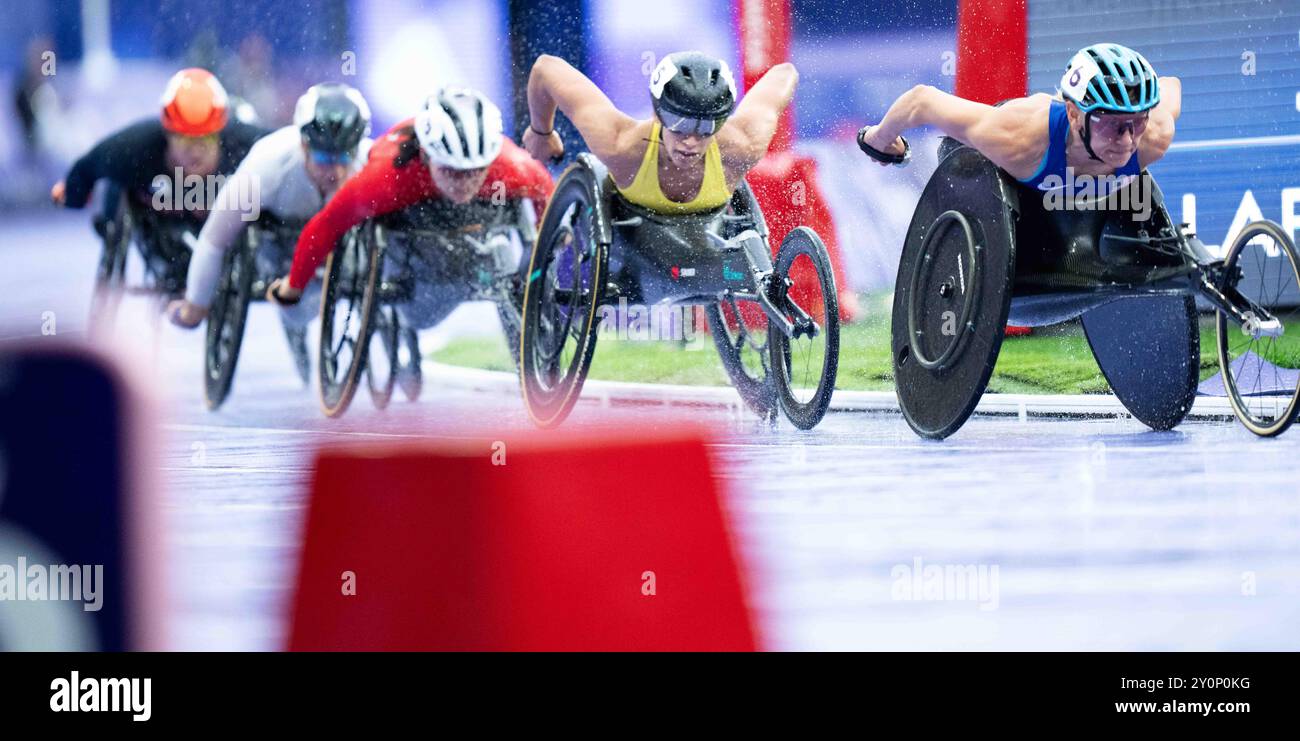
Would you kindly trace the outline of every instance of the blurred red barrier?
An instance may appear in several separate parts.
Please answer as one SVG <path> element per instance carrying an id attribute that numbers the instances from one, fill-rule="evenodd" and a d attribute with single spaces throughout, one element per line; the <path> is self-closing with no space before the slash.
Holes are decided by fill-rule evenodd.
<path id="1" fill-rule="evenodd" d="M 858 314 L 856 294 L 851 291 L 843 269 L 832 215 L 819 188 L 815 159 L 791 153 L 794 131 L 793 104 L 784 111 L 767 155 L 746 177 L 766 217 L 774 255 L 789 230 L 802 225 L 814 228 L 827 247 L 836 281 L 841 321 L 852 321 Z M 790 0 L 734 0 L 733 10 L 740 42 L 744 88 L 748 91 L 774 65 L 788 61 L 792 28 Z M 795 284 L 792 294 L 805 310 L 821 311 L 814 270 L 792 270 Z M 741 311 L 750 325 L 762 316 L 757 306 L 745 305 Z"/>
<path id="2" fill-rule="evenodd" d="M 704 443 L 696 433 L 619 439 L 568 436 L 557 440 L 484 443 L 481 448 L 392 447 L 325 451 L 317 459 L 289 647 L 293 650 L 754 650 L 755 639 Z"/>

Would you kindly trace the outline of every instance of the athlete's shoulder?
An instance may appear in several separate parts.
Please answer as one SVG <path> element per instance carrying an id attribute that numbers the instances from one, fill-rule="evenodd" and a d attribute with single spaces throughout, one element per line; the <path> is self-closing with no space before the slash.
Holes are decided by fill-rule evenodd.
<path id="1" fill-rule="evenodd" d="M 291 125 L 276 130 L 255 142 L 242 162 L 238 165 L 238 172 L 245 173 L 260 178 L 264 187 L 273 187 L 281 181 L 286 174 L 303 167 L 304 160 L 300 131 Z"/>
<path id="2" fill-rule="evenodd" d="M 292 160 L 302 160 L 302 154 L 301 135 L 297 127 L 290 125 L 273 131 L 254 142 L 250 149 L 246 162 L 253 162 L 270 165 Z"/>
<path id="3" fill-rule="evenodd" d="M 409 118 L 397 123 L 386 132 L 373 141 L 369 148 L 368 162 L 373 165 L 381 160 L 386 160 L 390 166 L 410 137 L 414 135 L 413 120 Z"/>
<path id="4" fill-rule="evenodd" d="M 103 139 L 100 143 L 109 143 L 113 145 L 131 148 L 138 146 L 164 142 L 166 133 L 157 117 L 150 117 L 135 121 L 117 130 Z"/>

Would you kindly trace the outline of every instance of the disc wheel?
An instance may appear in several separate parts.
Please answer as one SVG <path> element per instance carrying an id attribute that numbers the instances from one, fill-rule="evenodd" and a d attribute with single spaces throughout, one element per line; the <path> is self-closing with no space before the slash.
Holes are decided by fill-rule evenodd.
<path id="1" fill-rule="evenodd" d="M 585 381 L 596 342 L 595 320 L 608 260 L 608 245 L 597 240 L 594 210 L 599 207 L 594 173 L 584 165 L 576 164 L 564 173 L 544 214 L 525 282 L 520 345 L 521 383 L 525 405 L 532 420 L 541 427 L 555 427 L 571 413 Z"/>
<path id="2" fill-rule="evenodd" d="M 776 392 L 781 411 L 798 429 L 809 430 L 820 422 L 829 407 L 837 373 L 839 346 L 840 321 L 836 287 L 828 252 L 817 234 L 807 227 L 798 227 L 787 235 L 778 253 L 773 274 L 774 302 L 785 318 L 793 322 L 796 328 L 790 338 L 780 331 L 770 331 L 771 365 L 775 370 Z M 804 299 L 798 304 L 791 297 L 793 285 L 789 282 L 792 275 L 815 276 L 815 292 L 801 290 L 797 292 Z"/>
<path id="3" fill-rule="evenodd" d="M 243 235 L 224 256 L 222 275 L 210 307 L 205 342 L 204 383 L 206 405 L 209 410 L 216 410 L 223 404 L 230 392 L 243 340 L 255 273 L 254 254 L 254 239 L 250 229 L 246 229 Z"/>
<path id="4" fill-rule="evenodd" d="M 327 416 L 336 417 L 345 412 L 353 397 L 365 365 L 377 302 L 376 298 L 382 253 L 373 225 L 367 224 L 350 231 L 328 260 L 322 298 L 321 329 L 318 369 L 322 410 Z"/>
<path id="5" fill-rule="evenodd" d="M 1300 316 L 1300 259 L 1289 236 L 1275 223 L 1260 220 L 1247 226 L 1229 248 L 1225 260 L 1225 275 L 1229 276 L 1229 286 L 1280 321 L 1280 333 L 1254 333 L 1233 321 L 1222 311 L 1216 313 L 1216 330 L 1219 361 L 1228 397 L 1238 420 L 1254 434 L 1267 437 L 1281 434 L 1295 421 L 1300 405 Z"/>
<path id="6" fill-rule="evenodd" d="M 1015 280 L 1016 192 L 993 162 L 969 147 L 958 147 L 942 160 L 917 202 L 900 257 L 891 314 L 891 361 L 901 410 L 909 426 L 921 437 L 942 440 L 958 430 L 974 411 L 992 375 L 1004 335 Z"/>

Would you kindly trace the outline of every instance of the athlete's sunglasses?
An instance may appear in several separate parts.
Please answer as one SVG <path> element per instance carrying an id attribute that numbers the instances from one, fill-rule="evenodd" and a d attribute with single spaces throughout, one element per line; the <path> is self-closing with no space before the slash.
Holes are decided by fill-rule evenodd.
<path id="1" fill-rule="evenodd" d="M 1105 138 L 1112 139 L 1120 138 L 1126 130 L 1131 131 L 1135 137 L 1141 135 L 1146 129 L 1149 119 L 1149 113 L 1144 113 L 1137 115 L 1113 114 L 1094 114 L 1090 115 L 1091 130 Z"/>
<path id="2" fill-rule="evenodd" d="M 356 153 L 355 150 L 333 153 L 315 149 L 309 149 L 312 160 L 315 164 L 324 166 L 343 165 L 345 166 L 351 163 Z"/>
<path id="3" fill-rule="evenodd" d="M 703 137 L 715 135 L 725 122 L 725 119 L 702 119 L 678 116 L 667 111 L 660 110 L 658 115 L 664 127 L 678 135 L 693 135 Z"/>

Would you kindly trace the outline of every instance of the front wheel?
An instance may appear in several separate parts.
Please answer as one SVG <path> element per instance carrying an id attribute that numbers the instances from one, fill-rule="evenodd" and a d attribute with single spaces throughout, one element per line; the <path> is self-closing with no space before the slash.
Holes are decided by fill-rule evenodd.
<path id="1" fill-rule="evenodd" d="M 771 278 L 773 302 L 784 318 L 792 322 L 795 329 L 790 337 L 775 327 L 770 333 L 771 363 L 774 373 L 777 398 L 784 414 L 798 429 L 809 430 L 820 422 L 829 407 L 837 374 L 839 347 L 840 321 L 835 281 L 828 252 L 817 234 L 807 227 L 798 227 L 790 232 L 782 243 Z M 810 284 L 794 291 L 793 279 Z M 794 300 L 794 294 L 801 297 L 799 303 Z"/>
<path id="2" fill-rule="evenodd" d="M 1266 220 L 1249 224 L 1231 245 L 1225 258 L 1226 292 L 1234 291 L 1271 315 L 1273 320 L 1253 327 L 1232 322 L 1222 310 L 1217 313 L 1216 328 L 1219 361 L 1227 394 L 1237 419 L 1252 432 L 1264 437 L 1280 435 L 1295 421 L 1300 405 L 1300 259 L 1290 238 L 1277 224 Z"/>
<path id="3" fill-rule="evenodd" d="M 221 406 L 230 392 L 243 340 L 255 273 L 253 235 L 246 229 L 244 235 L 226 252 L 221 280 L 212 301 L 207 321 L 204 372 L 206 406 L 210 410 L 215 410 Z"/>

